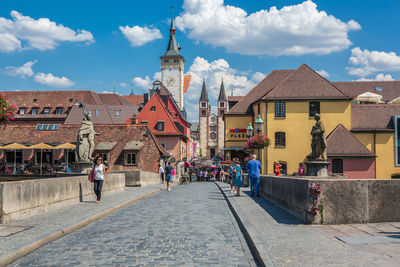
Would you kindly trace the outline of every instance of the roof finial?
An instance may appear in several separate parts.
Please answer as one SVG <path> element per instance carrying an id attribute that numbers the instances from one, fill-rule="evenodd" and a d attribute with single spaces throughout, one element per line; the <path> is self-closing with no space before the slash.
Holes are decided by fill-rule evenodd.
<path id="1" fill-rule="evenodd" d="M 116 83 L 114 80 L 113 87 L 113 92 L 116 93 Z"/>
<path id="2" fill-rule="evenodd" d="M 231 96 L 233 96 L 233 87 L 231 90 Z"/>
<path id="3" fill-rule="evenodd" d="M 131 82 L 131 91 L 130 95 L 135 95 L 134 92 L 133 82 Z"/>

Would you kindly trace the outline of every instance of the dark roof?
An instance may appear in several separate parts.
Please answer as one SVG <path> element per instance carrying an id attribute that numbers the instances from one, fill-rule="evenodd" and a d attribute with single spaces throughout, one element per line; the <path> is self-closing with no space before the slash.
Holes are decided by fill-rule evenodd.
<path id="1" fill-rule="evenodd" d="M 316 72 L 307 65 L 303 63 L 299 68 L 294 71 L 278 84 L 262 98 L 263 100 L 276 99 L 288 99 L 286 100 L 295 99 L 351 99 L 328 80 Z"/>
<path id="2" fill-rule="evenodd" d="M 228 96 L 228 102 L 238 102 L 245 96 Z"/>
<path id="3" fill-rule="evenodd" d="M 351 108 L 351 131 L 394 131 L 393 117 L 400 114 L 400 105 L 396 104 L 353 104 Z"/>
<path id="4" fill-rule="evenodd" d="M 289 75 L 296 70 L 274 70 L 269 74 L 258 84 L 245 96 L 240 99 L 240 101 L 226 114 L 251 114 L 251 104 L 256 101 L 260 99 L 280 82 Z"/>
<path id="5" fill-rule="evenodd" d="M 400 81 L 352 81 L 350 82 L 333 82 L 334 85 L 341 90 L 346 94 L 354 98 L 355 97 L 366 92 L 369 92 L 381 95 L 383 97 L 382 101 L 388 102 L 400 96 Z M 376 88 L 381 87 L 383 91 L 377 91 Z"/>
<path id="6" fill-rule="evenodd" d="M 202 89 L 200 99 L 200 101 L 209 101 L 206 87 L 205 80 L 203 79 Z"/>
<path id="7" fill-rule="evenodd" d="M 220 93 L 219 91 L 218 101 L 227 101 L 227 99 L 224 86 L 223 79 L 221 82 Z"/>
<path id="8" fill-rule="evenodd" d="M 340 156 L 349 157 L 371 157 L 376 156 L 372 152 L 365 147 L 360 141 L 341 124 L 338 124 L 334 130 L 328 135 L 327 140 L 327 151 L 328 157 L 336 157 Z"/>
<path id="9" fill-rule="evenodd" d="M 176 30 L 174 24 L 174 19 L 172 19 L 170 29 L 170 34 L 169 41 L 168 45 L 167 50 L 163 56 L 164 57 L 182 57 L 179 52 L 180 48 L 177 43 L 176 40 Z"/>
<path id="10" fill-rule="evenodd" d="M 133 118 L 134 116 L 138 114 L 138 106 L 130 106 L 98 105 L 85 105 L 84 108 L 80 108 L 78 105 L 74 105 L 65 121 L 65 124 L 81 124 L 83 116 L 83 112 L 85 109 L 91 112 L 93 124 L 125 124 L 128 120 Z M 120 116 L 116 116 L 116 112 L 117 110 Z M 97 109 L 98 113 L 95 113 Z"/>

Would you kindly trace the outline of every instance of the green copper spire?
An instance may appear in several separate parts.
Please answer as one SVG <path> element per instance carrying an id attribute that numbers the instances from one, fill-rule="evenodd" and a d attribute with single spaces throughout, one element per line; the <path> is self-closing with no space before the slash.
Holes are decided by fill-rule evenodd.
<path id="1" fill-rule="evenodd" d="M 131 82 L 131 91 L 130 95 L 135 95 L 134 92 L 133 82 Z"/>

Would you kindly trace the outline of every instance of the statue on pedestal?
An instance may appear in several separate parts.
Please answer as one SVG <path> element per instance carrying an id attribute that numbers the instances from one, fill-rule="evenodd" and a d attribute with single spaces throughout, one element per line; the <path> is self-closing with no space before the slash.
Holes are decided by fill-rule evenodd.
<path id="1" fill-rule="evenodd" d="M 312 139 L 311 146 L 312 152 L 307 157 L 309 161 L 326 161 L 327 159 L 327 144 L 325 134 L 325 129 L 323 124 L 321 120 L 320 119 L 320 114 L 316 113 L 314 117 L 316 121 L 315 125 L 313 126 L 310 135 L 311 133 Z"/>
<path id="2" fill-rule="evenodd" d="M 91 156 L 94 150 L 94 139 L 95 135 L 99 135 L 94 130 L 91 114 L 90 112 L 87 112 L 84 117 L 82 121 L 81 126 L 78 133 L 77 139 L 76 156 L 77 162 L 89 162 L 93 160 L 92 156 Z"/>

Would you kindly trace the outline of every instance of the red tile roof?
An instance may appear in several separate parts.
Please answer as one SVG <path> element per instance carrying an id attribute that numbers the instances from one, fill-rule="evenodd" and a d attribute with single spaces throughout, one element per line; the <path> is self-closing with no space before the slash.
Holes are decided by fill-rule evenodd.
<path id="1" fill-rule="evenodd" d="M 142 95 L 123 95 L 122 97 L 127 100 L 131 103 L 136 106 L 138 106 L 144 102 L 144 96 Z"/>
<path id="2" fill-rule="evenodd" d="M 396 115 L 400 115 L 400 104 L 353 104 L 351 108 L 351 131 L 394 131 L 393 118 Z"/>
<path id="3" fill-rule="evenodd" d="M 286 100 L 295 99 L 351 99 L 328 80 L 316 72 L 307 65 L 303 63 L 300 67 L 291 73 L 271 90 L 262 98 L 263 100 L 278 99 Z"/>
<path id="4" fill-rule="evenodd" d="M 360 141 L 341 124 L 338 124 L 336 128 L 327 136 L 327 151 L 328 157 L 371 157 L 376 156 L 372 152 L 365 147 Z"/>
<path id="5" fill-rule="evenodd" d="M 346 94 L 354 98 L 355 97 L 366 92 L 369 92 L 381 95 L 383 97 L 382 101 L 388 102 L 400 96 L 400 81 L 353 81 L 349 82 L 334 82 L 332 83 Z M 383 91 L 377 91 L 376 88 L 381 87 Z"/>

